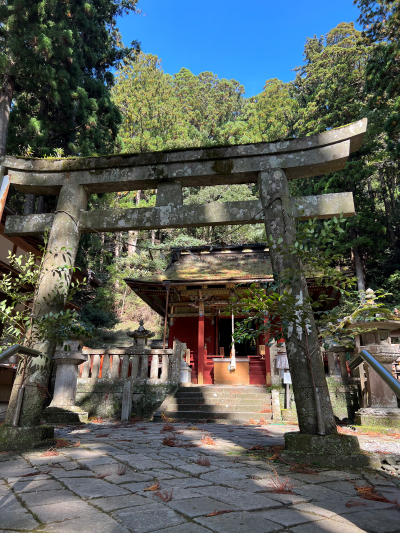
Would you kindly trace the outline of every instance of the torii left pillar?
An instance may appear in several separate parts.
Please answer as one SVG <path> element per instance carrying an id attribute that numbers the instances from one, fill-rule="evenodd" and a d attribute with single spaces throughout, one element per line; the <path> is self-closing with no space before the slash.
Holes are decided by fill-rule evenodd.
<path id="1" fill-rule="evenodd" d="M 74 266 L 80 238 L 79 221 L 81 211 L 87 208 L 88 194 L 85 188 L 78 184 L 70 183 L 62 186 L 59 197 L 56 210 L 51 228 L 34 310 L 35 316 L 40 317 L 50 312 L 58 313 L 64 309 L 65 302 L 72 275 L 72 268 L 64 269 L 65 265 Z M 24 362 L 21 360 L 13 387 L 5 422 L 6 425 L 11 425 L 13 420 L 17 402 L 18 391 L 23 377 L 23 383 L 25 391 L 17 426 L 26 427 L 39 426 L 44 400 L 43 391 L 47 389 L 51 368 L 51 359 L 55 349 L 54 343 L 47 341 L 33 347 L 42 352 L 42 357 L 28 358 L 25 374 L 23 370 Z"/>

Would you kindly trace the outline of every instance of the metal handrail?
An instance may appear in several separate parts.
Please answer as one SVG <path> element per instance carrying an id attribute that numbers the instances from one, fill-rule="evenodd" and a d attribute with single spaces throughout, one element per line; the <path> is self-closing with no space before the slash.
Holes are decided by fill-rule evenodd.
<path id="1" fill-rule="evenodd" d="M 400 397 L 400 384 L 398 380 L 393 377 L 391 373 L 386 370 L 367 350 L 363 349 L 357 355 L 349 364 L 350 369 L 354 369 L 360 365 L 364 361 L 374 369 L 377 373 L 394 392 L 399 399 Z"/>
<path id="2" fill-rule="evenodd" d="M 18 353 L 26 355 L 29 355 L 33 357 L 37 357 L 41 355 L 41 352 L 32 348 L 27 347 L 19 344 L 16 344 L 8 348 L 0 354 L 0 364 L 2 363 L 11 357 L 15 354 Z"/>

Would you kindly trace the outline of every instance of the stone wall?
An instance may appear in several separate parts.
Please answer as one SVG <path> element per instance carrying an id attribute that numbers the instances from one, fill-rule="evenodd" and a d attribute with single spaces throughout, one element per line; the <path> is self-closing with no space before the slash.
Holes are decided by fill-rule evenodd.
<path id="1" fill-rule="evenodd" d="M 121 379 L 117 380 L 103 379 L 96 381 L 79 378 L 77 388 L 76 405 L 89 413 L 89 417 L 114 418 L 119 418 L 121 414 L 123 389 L 125 380 Z M 150 384 L 140 383 L 132 386 L 133 401 L 132 410 L 132 414 L 146 418 L 151 417 L 170 393 L 176 389 L 176 385 L 168 383 L 154 384 Z"/>

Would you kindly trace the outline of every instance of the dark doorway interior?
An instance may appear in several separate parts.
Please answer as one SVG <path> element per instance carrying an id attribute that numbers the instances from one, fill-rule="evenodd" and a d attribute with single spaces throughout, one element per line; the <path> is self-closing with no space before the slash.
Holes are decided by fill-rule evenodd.
<path id="1" fill-rule="evenodd" d="M 225 357 L 229 357 L 231 352 L 232 332 L 232 325 L 231 318 L 221 318 L 219 324 L 219 346 L 224 348 Z M 257 350 L 256 341 L 246 341 L 240 344 L 235 344 L 236 356 L 239 357 L 245 357 L 251 355 L 257 355 Z M 242 319 L 235 319 L 235 324 L 242 321 Z"/>

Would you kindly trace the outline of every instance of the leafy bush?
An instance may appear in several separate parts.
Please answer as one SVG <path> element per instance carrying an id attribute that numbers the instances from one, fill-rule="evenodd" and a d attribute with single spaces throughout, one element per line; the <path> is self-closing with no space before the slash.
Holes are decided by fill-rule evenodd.
<path id="1" fill-rule="evenodd" d="M 81 318 L 84 322 L 89 323 L 98 328 L 104 327 L 110 329 L 112 329 L 119 321 L 115 314 L 112 312 L 106 311 L 92 304 L 88 304 L 81 310 Z"/>

